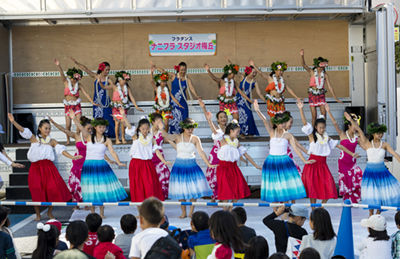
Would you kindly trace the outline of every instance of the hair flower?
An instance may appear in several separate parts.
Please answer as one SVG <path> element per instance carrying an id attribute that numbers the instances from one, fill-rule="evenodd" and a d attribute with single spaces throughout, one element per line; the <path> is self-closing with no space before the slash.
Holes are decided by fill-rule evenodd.
<path id="1" fill-rule="evenodd" d="M 252 72 L 252 68 L 248 66 L 246 66 L 244 71 L 246 75 L 248 75 Z"/>
<path id="2" fill-rule="evenodd" d="M 99 64 L 98 70 L 103 71 L 104 71 L 106 67 L 105 63 L 100 63 L 102 64 Z"/>
<path id="3" fill-rule="evenodd" d="M 174 65 L 174 71 L 175 69 L 178 73 L 180 71 L 180 67 L 178 65 Z"/>

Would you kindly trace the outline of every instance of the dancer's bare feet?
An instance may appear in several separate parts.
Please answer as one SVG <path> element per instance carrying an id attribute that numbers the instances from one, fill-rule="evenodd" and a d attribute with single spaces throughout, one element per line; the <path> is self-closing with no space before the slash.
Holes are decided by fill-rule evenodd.
<path id="1" fill-rule="evenodd" d="M 116 145 L 122 144 L 120 143 L 122 142 L 118 139 L 116 139 Z"/>
<path id="2" fill-rule="evenodd" d="M 187 214 L 182 214 L 182 215 L 178 217 L 181 219 L 187 218 Z"/>
<path id="3" fill-rule="evenodd" d="M 126 144 L 128 142 L 124 139 L 122 139 L 122 144 Z"/>
<path id="4" fill-rule="evenodd" d="M 39 216 L 38 216 L 33 220 L 36 221 L 41 221 L 41 217 Z"/>
<path id="5" fill-rule="evenodd" d="M 52 213 L 50 213 L 48 212 L 47 214 L 50 220 L 51 219 L 55 219 L 55 218 Z"/>
<path id="6" fill-rule="evenodd" d="M 70 145 L 70 140 L 68 140 L 65 145 L 67 146 Z"/>
<path id="7" fill-rule="evenodd" d="M 106 219 L 105 215 L 100 215 L 102 219 Z"/>

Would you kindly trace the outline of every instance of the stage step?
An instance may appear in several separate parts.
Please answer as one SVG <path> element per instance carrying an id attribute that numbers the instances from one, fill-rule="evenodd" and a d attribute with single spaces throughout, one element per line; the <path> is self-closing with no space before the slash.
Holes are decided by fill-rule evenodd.
<path id="1" fill-rule="evenodd" d="M 18 199 L 26 201 L 31 200 L 31 194 L 27 185 L 23 185 L 19 186 L 10 186 L 6 188 L 6 200 L 18 200 Z"/>
<path id="2" fill-rule="evenodd" d="M 30 166 L 31 166 L 31 162 L 27 160 L 24 160 L 16 159 L 14 162 L 25 165 L 25 168 L 15 168 L 13 167 L 12 169 L 13 173 L 25 173 L 29 172 Z"/>
<path id="3" fill-rule="evenodd" d="M 16 152 L 16 160 L 23 160 L 21 161 L 27 160 L 25 161 L 29 160 L 27 158 L 27 153 L 29 149 L 28 148 L 24 148 L 22 149 L 17 149 Z"/>
<path id="4" fill-rule="evenodd" d="M 12 186 L 28 186 L 28 173 L 24 172 L 26 173 L 13 173 L 9 175 L 9 185 Z"/>

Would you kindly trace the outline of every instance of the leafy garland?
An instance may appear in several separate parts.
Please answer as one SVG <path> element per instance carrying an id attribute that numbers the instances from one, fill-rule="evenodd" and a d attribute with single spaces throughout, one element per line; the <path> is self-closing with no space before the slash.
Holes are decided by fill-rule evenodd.
<path id="1" fill-rule="evenodd" d="M 115 74 L 115 78 L 116 76 L 117 80 L 120 80 L 120 78 L 126 81 L 130 81 L 131 80 L 131 76 L 128 72 L 124 71 L 119 71 Z"/>
<path id="2" fill-rule="evenodd" d="M 367 126 L 367 133 L 372 135 L 376 133 L 386 133 L 387 131 L 387 126 L 383 124 L 382 124 L 378 127 L 374 127 L 375 123 L 372 123 Z"/>
<path id="3" fill-rule="evenodd" d="M 153 78 L 155 82 L 161 83 L 163 81 L 168 81 L 169 79 L 168 72 L 163 72 L 165 73 L 157 74 L 156 74 Z"/>
<path id="4" fill-rule="evenodd" d="M 228 64 L 230 65 L 225 65 L 223 69 L 224 74 L 228 74 L 226 75 L 232 74 L 230 73 L 237 74 L 239 71 L 239 65 L 235 64 Z"/>
<path id="5" fill-rule="evenodd" d="M 109 125 L 109 121 L 107 120 L 102 120 L 93 119 L 91 120 L 91 124 L 94 128 L 95 127 L 100 125 L 107 126 Z"/>
<path id="6" fill-rule="evenodd" d="M 196 128 L 198 127 L 198 123 L 196 122 L 192 124 L 188 124 L 183 122 L 180 122 L 180 124 L 181 128 L 188 129 L 192 128 Z"/>
<path id="7" fill-rule="evenodd" d="M 277 71 L 279 70 L 283 71 L 287 70 L 287 66 L 288 67 L 286 63 L 287 62 L 282 62 L 276 61 L 278 62 L 275 62 L 271 64 L 271 68 L 273 71 Z"/>
<path id="8" fill-rule="evenodd" d="M 78 79 L 76 80 L 80 80 L 83 76 L 83 73 L 81 69 L 78 69 L 74 67 L 73 68 L 69 68 L 66 74 L 67 74 L 68 77 L 72 79 L 73 78 Z"/>
<path id="9" fill-rule="evenodd" d="M 328 66 L 328 63 L 330 61 L 321 57 L 319 58 L 314 58 L 314 66 L 317 67 L 324 67 Z"/>
<path id="10" fill-rule="evenodd" d="M 290 116 L 289 115 L 285 113 L 282 118 L 278 119 L 275 118 L 277 117 L 272 117 L 271 120 L 272 123 L 276 125 L 278 125 L 286 122 L 290 120 Z"/>

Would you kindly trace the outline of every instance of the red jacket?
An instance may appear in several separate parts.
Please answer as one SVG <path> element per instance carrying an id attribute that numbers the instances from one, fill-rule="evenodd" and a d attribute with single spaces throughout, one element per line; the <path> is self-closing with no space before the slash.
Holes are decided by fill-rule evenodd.
<path id="1" fill-rule="evenodd" d="M 88 233 L 89 237 L 85 244 L 84 243 L 83 251 L 88 254 L 92 256 L 93 256 L 94 250 L 100 243 L 97 238 L 97 232 L 90 232 Z"/>
<path id="2" fill-rule="evenodd" d="M 109 252 L 108 251 L 114 255 L 116 259 L 126 259 L 121 248 L 114 244 L 110 242 L 102 242 L 94 249 L 94 253 L 93 256 L 97 258 L 95 259 L 104 259 L 105 255 Z"/>

